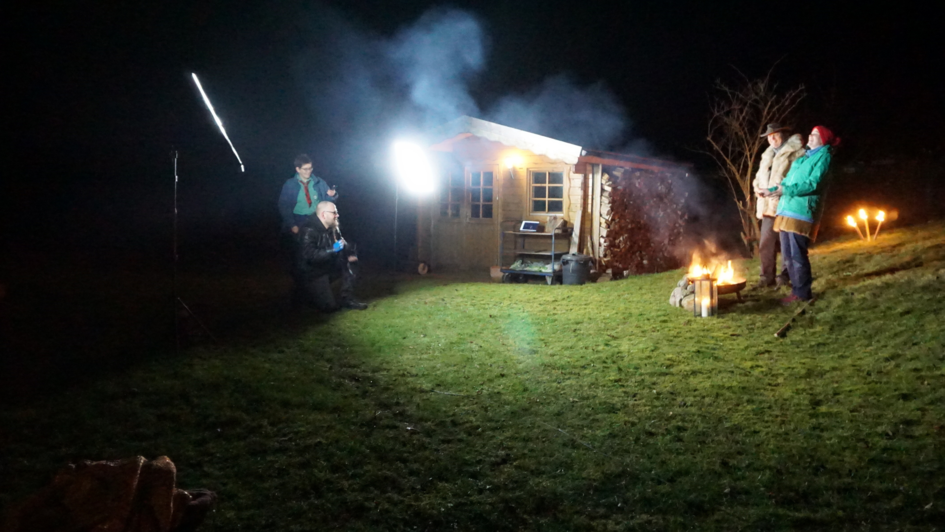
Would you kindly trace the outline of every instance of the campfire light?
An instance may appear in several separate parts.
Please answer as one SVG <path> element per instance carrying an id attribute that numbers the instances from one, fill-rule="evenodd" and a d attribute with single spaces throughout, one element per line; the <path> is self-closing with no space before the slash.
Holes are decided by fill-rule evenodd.
<path id="1" fill-rule="evenodd" d="M 855 219 L 852 215 L 847 215 L 846 220 L 847 224 L 852 227 L 856 230 L 861 240 L 865 239 L 863 235 L 858 226 L 858 224 Z"/>
<path id="2" fill-rule="evenodd" d="M 860 218 L 864 221 L 866 232 L 867 241 L 871 241 L 869 225 L 868 224 L 868 217 L 865 209 L 859 209 L 858 214 Z"/>
<path id="3" fill-rule="evenodd" d="M 693 279 L 704 277 L 713 277 L 719 285 L 735 284 L 735 273 L 732 265 L 732 261 L 728 260 L 726 265 L 708 266 L 704 266 L 695 260 L 691 265 L 688 272 L 688 278 Z"/>

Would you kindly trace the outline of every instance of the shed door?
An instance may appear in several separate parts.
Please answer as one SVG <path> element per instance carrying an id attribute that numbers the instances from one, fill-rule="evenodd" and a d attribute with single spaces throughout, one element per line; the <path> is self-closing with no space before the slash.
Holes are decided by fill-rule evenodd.
<path id="1" fill-rule="evenodd" d="M 498 265 L 498 246 L 497 221 L 498 212 L 496 190 L 496 175 L 494 167 L 473 167 L 466 170 L 466 195 L 463 211 L 464 226 L 463 237 L 463 253 L 465 266 L 478 269 Z"/>

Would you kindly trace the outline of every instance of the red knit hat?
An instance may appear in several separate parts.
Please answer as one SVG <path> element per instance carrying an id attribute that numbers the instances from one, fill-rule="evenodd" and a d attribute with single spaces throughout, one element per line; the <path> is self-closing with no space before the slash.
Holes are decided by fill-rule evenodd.
<path id="1" fill-rule="evenodd" d="M 824 145 L 839 146 L 841 139 L 837 137 L 828 129 L 824 126 L 816 126 L 812 129 L 817 131 L 820 136 L 822 141 Z"/>

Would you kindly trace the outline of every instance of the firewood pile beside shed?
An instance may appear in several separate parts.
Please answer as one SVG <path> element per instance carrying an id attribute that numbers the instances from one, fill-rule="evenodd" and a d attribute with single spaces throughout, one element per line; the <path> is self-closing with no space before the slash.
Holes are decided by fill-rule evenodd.
<path id="1" fill-rule="evenodd" d="M 678 184 L 672 173 L 647 170 L 612 167 L 602 174 L 602 183 L 600 220 L 600 254 L 602 266 L 611 269 L 619 277 L 624 275 L 660 272 L 681 267 L 683 262 L 678 258 L 677 247 L 682 238 L 687 216 L 684 206 L 687 195 L 685 191 L 677 190 Z"/>

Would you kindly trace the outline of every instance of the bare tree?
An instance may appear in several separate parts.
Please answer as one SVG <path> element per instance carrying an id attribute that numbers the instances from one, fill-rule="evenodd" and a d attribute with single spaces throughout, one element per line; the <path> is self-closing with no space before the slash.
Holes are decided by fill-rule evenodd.
<path id="1" fill-rule="evenodd" d="M 716 93 L 710 102 L 710 114 L 707 139 L 710 149 L 705 151 L 718 164 L 722 178 L 726 180 L 738 208 L 743 230 L 741 236 L 749 252 L 755 256 L 758 244 L 758 227 L 756 217 L 756 200 L 752 184 L 763 147 L 767 145 L 766 139 L 760 136 L 768 123 L 776 122 L 784 124 L 806 93 L 803 85 L 781 92 L 771 78 L 773 67 L 762 79 L 751 80 L 739 72 L 741 79 L 737 85 L 729 85 L 718 79 L 714 86 Z"/>

